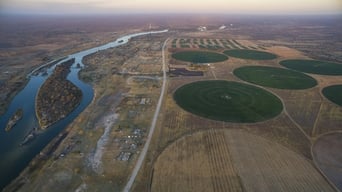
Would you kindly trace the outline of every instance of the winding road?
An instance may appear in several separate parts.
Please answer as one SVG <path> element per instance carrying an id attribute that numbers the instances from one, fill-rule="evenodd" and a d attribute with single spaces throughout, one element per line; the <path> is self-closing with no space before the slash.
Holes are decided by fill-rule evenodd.
<path id="1" fill-rule="evenodd" d="M 142 150 L 134 168 L 130 177 L 124 189 L 122 190 L 125 192 L 129 192 L 141 167 L 145 158 L 148 149 L 154 132 L 158 117 L 162 103 L 165 94 L 167 78 L 166 73 L 165 53 L 165 48 L 169 39 L 169 38 L 164 41 L 164 43 L 162 49 L 162 60 L 163 64 L 162 68 L 163 72 L 163 82 L 160 95 L 158 102 L 152 121 L 147 139 L 145 144 Z"/>

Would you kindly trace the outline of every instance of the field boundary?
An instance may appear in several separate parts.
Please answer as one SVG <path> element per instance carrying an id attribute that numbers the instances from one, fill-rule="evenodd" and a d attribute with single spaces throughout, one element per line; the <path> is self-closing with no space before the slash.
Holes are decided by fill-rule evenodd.
<path id="1" fill-rule="evenodd" d="M 314 146 L 315 145 L 317 140 L 321 137 L 325 136 L 326 135 L 337 133 L 342 133 L 342 131 L 332 131 L 330 132 L 324 133 L 319 135 L 315 140 L 316 141 L 312 143 L 310 150 L 312 157 L 312 159 L 314 166 L 317 170 L 323 177 L 334 189 L 335 190 L 338 192 L 340 191 L 335 184 L 331 181 L 330 180 L 328 176 L 322 171 L 318 165 L 318 164 L 315 159 L 314 156 L 313 150 Z"/>

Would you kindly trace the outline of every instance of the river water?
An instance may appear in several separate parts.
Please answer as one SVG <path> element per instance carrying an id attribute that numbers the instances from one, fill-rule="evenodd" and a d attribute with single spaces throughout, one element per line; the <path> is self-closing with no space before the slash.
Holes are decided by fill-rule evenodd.
<path id="1" fill-rule="evenodd" d="M 49 68 L 47 71 L 48 75 L 41 73 L 38 74 L 32 73 L 28 76 L 29 81 L 23 90 L 22 90 L 15 96 L 4 115 L 0 117 L 0 190 L 2 189 L 20 174 L 20 173 L 37 154 L 55 137 L 68 125 L 89 105 L 93 98 L 94 94 L 93 90 L 91 86 L 83 82 L 78 78 L 78 74 L 81 69 L 76 67 L 78 63 L 83 67 L 84 65 L 82 62 L 83 57 L 105 49 L 112 48 L 127 43 L 130 38 L 150 34 L 167 32 L 169 30 L 159 31 L 145 32 L 128 35 L 120 38 L 114 41 L 104 45 L 86 50 L 70 55 Z M 69 80 L 78 87 L 80 88 L 83 94 L 82 100 L 79 106 L 65 118 L 59 121 L 40 133 L 30 142 L 20 147 L 20 145 L 28 134 L 38 125 L 37 119 L 35 113 L 35 98 L 40 87 L 52 72 L 56 65 L 75 57 L 75 61 L 67 78 Z M 23 108 L 23 118 L 8 132 L 5 131 L 6 124 L 9 119 L 19 108 Z"/>

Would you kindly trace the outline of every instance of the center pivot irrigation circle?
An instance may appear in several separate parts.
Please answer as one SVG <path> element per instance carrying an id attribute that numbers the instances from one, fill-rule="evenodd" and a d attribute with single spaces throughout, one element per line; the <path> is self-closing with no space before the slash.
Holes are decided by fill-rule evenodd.
<path id="1" fill-rule="evenodd" d="M 268 52 L 262 51 L 253 50 L 239 49 L 234 49 L 232 50 L 228 50 L 224 51 L 224 55 L 225 54 L 229 56 L 243 59 L 258 60 L 271 60 L 277 58 L 277 55 Z"/>
<path id="2" fill-rule="evenodd" d="M 279 98 L 265 90 L 254 86 L 236 82 L 220 80 L 212 80 L 210 81 L 200 81 L 184 85 L 176 90 L 174 94 L 174 98 L 177 104 L 185 110 L 194 114 L 214 120 L 229 122 L 250 123 L 262 121 L 273 118 L 282 112 L 283 106 Z"/>
<path id="3" fill-rule="evenodd" d="M 280 62 L 281 65 L 287 68 L 307 73 L 325 75 L 342 75 L 342 64 L 340 63 L 336 63 L 324 61 L 314 60 L 294 59 L 290 59 L 292 60 L 284 60 Z"/>
<path id="4" fill-rule="evenodd" d="M 317 85 L 317 81 L 313 78 L 303 73 L 291 70 L 279 68 L 263 66 L 246 66 L 235 69 L 233 73 L 242 80 L 259 85 L 269 87 L 281 89 L 305 89 L 313 87 Z"/>
<path id="5" fill-rule="evenodd" d="M 227 60 L 228 58 L 226 55 L 214 52 L 200 51 L 182 51 L 180 52 L 175 53 L 171 56 L 175 59 L 188 62 L 197 63 L 210 63 L 221 62 Z"/>
<path id="6" fill-rule="evenodd" d="M 322 91 L 323 95 L 329 100 L 334 103 L 341 106 L 342 108 L 342 85 L 331 85 L 333 86 L 325 87 Z"/>

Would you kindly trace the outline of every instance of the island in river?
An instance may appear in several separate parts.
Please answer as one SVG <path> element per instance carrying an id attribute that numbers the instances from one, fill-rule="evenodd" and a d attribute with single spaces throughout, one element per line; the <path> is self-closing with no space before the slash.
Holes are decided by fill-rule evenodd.
<path id="1" fill-rule="evenodd" d="M 23 110 L 21 109 L 22 108 L 18 109 L 15 113 L 10 119 L 7 124 L 5 129 L 6 131 L 10 131 L 21 118 L 22 118 L 23 114 Z"/>
<path id="2" fill-rule="evenodd" d="M 71 59 L 62 63 L 56 67 L 53 73 L 44 83 L 39 90 L 36 99 L 36 112 L 40 128 L 44 129 L 67 116 L 71 112 L 79 105 L 82 99 L 82 91 L 76 86 L 67 79 L 67 77 L 70 72 L 70 68 L 73 63 L 75 59 Z"/>

